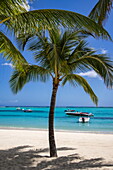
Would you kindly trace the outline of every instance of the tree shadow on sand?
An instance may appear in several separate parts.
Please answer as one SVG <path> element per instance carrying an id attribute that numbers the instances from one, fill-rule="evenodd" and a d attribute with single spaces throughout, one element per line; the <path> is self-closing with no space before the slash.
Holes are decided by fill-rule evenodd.
<path id="1" fill-rule="evenodd" d="M 87 159 L 84 158 L 79 156 L 77 153 L 72 155 L 64 156 L 56 158 L 49 158 L 49 156 L 46 156 L 48 151 L 48 149 L 47 148 L 41 149 L 35 149 L 37 150 L 32 149 L 31 150 L 32 146 L 18 146 L 20 147 L 13 148 L 6 150 L 0 150 L 0 170 L 51 170 L 62 170 L 60 169 L 66 170 L 85 169 L 89 169 L 98 168 L 96 169 L 106 168 L 113 169 L 113 163 L 105 162 L 103 158 Z M 75 148 L 71 148 L 63 147 L 56 150 L 60 151 L 75 150 Z M 40 155 L 42 154 L 45 154 L 45 156 Z"/>

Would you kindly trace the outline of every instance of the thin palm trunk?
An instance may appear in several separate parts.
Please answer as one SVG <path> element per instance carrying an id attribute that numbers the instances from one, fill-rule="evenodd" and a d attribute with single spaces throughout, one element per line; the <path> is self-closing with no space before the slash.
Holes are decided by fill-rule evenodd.
<path id="1" fill-rule="evenodd" d="M 58 84 L 59 86 L 58 82 L 56 85 L 54 81 L 53 80 L 53 88 L 52 93 L 50 106 L 49 117 L 49 141 L 50 153 L 50 157 L 57 157 L 57 153 L 55 141 L 54 132 L 54 112 L 56 100 L 56 96 L 58 88 Z"/>

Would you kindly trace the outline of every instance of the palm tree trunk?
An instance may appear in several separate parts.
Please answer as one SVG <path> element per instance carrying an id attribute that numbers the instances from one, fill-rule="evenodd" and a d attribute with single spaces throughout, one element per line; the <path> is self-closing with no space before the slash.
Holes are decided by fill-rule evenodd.
<path id="1" fill-rule="evenodd" d="M 55 141 L 54 134 L 54 112 L 56 100 L 56 95 L 58 87 L 59 84 L 57 83 L 56 85 L 54 81 L 53 80 L 53 88 L 52 93 L 50 106 L 49 117 L 49 141 L 50 153 L 50 157 L 57 157 L 57 153 Z"/>

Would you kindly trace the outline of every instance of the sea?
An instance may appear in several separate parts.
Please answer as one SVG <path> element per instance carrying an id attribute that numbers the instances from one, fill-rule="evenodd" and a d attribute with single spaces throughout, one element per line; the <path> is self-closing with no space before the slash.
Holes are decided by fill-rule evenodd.
<path id="1" fill-rule="evenodd" d="M 80 132 L 108 133 L 112 133 L 113 135 L 113 107 L 56 107 L 55 110 L 55 130 L 71 131 Z M 31 112 L 25 112 L 21 110 L 17 110 L 17 107 L 0 107 L 0 128 L 23 128 L 28 129 L 26 128 L 37 129 L 48 129 L 48 121 L 49 111 L 49 107 L 19 107 L 22 109 L 30 109 L 33 111 Z M 79 117 L 75 116 L 67 116 L 64 111 L 68 109 L 72 109 L 81 112 L 88 112 L 93 114 L 95 115 L 91 117 L 89 122 L 87 123 L 79 123 Z"/>

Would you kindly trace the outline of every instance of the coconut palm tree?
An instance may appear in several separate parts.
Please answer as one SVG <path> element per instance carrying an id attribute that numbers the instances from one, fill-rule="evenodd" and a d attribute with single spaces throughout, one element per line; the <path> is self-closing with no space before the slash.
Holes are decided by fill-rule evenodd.
<path id="1" fill-rule="evenodd" d="M 97 22 L 101 25 L 103 24 L 103 23 L 107 18 L 108 17 L 110 12 L 112 8 L 113 0 L 99 0 L 92 10 L 89 15 L 90 18 Z"/>
<path id="2" fill-rule="evenodd" d="M 51 98 L 49 114 L 49 135 L 50 157 L 56 157 L 57 155 L 56 146 L 54 136 L 54 112 L 57 92 L 59 85 L 64 85 L 68 82 L 76 87 L 78 85 L 83 87 L 84 91 L 89 94 L 93 102 L 97 105 L 98 101 L 97 97 L 88 83 L 84 78 L 79 75 L 79 72 L 93 69 L 96 73 L 100 75 L 107 87 L 112 87 L 113 83 L 113 70 L 112 63 L 108 57 L 102 54 L 96 54 L 96 51 L 92 50 L 91 48 L 87 47 L 87 43 L 83 40 L 86 36 L 84 31 L 75 30 L 74 32 L 68 30 L 63 33 L 56 29 L 50 31 L 46 34 L 39 33 L 34 35 L 27 35 L 21 36 L 21 42 L 23 46 L 27 45 L 28 49 L 34 51 L 34 57 L 37 64 L 35 65 L 29 64 L 26 60 L 25 64 L 23 63 L 21 70 L 17 69 L 14 72 L 10 80 L 10 86 L 13 92 L 16 93 L 23 88 L 24 85 L 30 81 L 37 81 L 39 80 L 44 82 L 48 80 L 49 76 L 52 80 L 53 86 Z M 47 35 L 47 37 L 44 36 Z"/>

